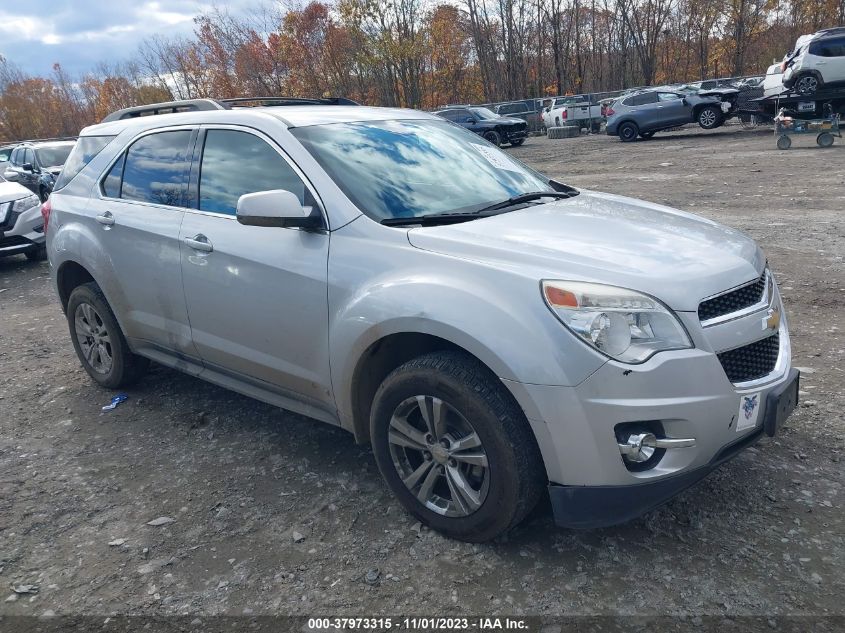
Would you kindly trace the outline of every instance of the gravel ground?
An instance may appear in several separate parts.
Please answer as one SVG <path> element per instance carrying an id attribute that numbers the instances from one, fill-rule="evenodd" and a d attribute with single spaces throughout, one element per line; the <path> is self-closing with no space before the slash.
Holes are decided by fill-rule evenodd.
<path id="1" fill-rule="evenodd" d="M 555 141 L 529 139 L 523 147 L 508 151 L 545 173 L 574 185 L 633 196 L 690 210 L 750 232 L 766 250 L 788 307 L 796 366 L 803 368 L 802 404 L 778 437 L 758 444 L 664 507 L 622 527 L 582 532 L 556 529 L 545 505 L 505 540 L 482 546 L 452 542 L 414 523 L 381 483 L 371 452 L 340 430 L 288 413 L 157 366 L 114 412 L 100 412 L 114 394 L 94 386 L 75 359 L 61 311 L 48 281 L 48 266 L 16 257 L 0 261 L 0 592 L 0 614 L 421 614 L 664 614 L 712 615 L 845 614 L 845 515 L 843 511 L 843 354 L 844 268 L 845 146 L 777 151 L 770 132 L 726 129 L 710 133 L 679 131 L 629 145 L 601 136 Z"/>

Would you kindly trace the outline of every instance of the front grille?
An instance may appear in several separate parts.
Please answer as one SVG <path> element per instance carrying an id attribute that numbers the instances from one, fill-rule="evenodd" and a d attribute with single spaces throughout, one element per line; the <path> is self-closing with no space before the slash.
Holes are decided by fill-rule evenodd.
<path id="1" fill-rule="evenodd" d="M 732 383 L 739 383 L 763 378 L 774 371 L 779 356 L 779 334 L 776 334 L 748 345 L 716 354 L 727 376 Z"/>
<path id="2" fill-rule="evenodd" d="M 14 227 L 18 217 L 21 213 L 14 211 L 8 213 L 6 220 L 2 223 L 0 223 L 0 231 L 10 230 Z"/>
<path id="3" fill-rule="evenodd" d="M 765 290 L 767 271 L 764 271 L 762 275 L 755 281 L 733 290 L 707 300 L 700 303 L 698 310 L 699 319 L 703 322 L 718 317 L 736 312 L 749 307 L 761 301 Z"/>

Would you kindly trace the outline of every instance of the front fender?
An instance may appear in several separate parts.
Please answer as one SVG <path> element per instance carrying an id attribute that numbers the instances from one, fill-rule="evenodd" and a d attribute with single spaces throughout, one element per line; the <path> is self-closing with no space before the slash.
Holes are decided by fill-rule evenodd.
<path id="1" fill-rule="evenodd" d="M 330 348 L 332 380 L 340 418 L 346 423 L 352 419 L 352 390 L 356 367 L 363 354 L 378 340 L 391 335 L 403 333 L 425 334 L 441 338 L 474 355 L 502 379 L 525 383 L 568 386 L 578 384 L 604 363 L 605 359 L 574 338 L 547 309 L 540 295 L 539 280 L 512 270 L 497 269 L 493 265 L 417 249 L 409 244 L 405 232 L 361 220 L 333 234 L 329 270 Z M 356 233 L 355 226 L 379 234 L 370 239 Z"/>

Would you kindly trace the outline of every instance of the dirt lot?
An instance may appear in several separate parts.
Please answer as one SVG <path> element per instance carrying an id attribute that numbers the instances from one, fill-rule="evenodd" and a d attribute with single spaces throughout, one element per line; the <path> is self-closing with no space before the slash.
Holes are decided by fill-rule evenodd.
<path id="1" fill-rule="evenodd" d="M 415 524 L 383 487 L 370 451 L 339 430 L 285 412 L 160 367 L 129 392 L 129 400 L 109 414 L 99 410 L 114 395 L 93 385 L 75 359 L 61 311 L 49 285 L 47 264 L 31 264 L 22 257 L 0 260 L 0 586 L 0 613 L 11 614 L 367 614 L 380 613 L 434 615 L 466 613 L 563 614 L 845 614 L 845 521 L 843 329 L 845 325 L 845 144 L 826 151 L 811 148 L 777 152 L 770 132 L 729 129 L 712 132 L 682 131 L 627 145 L 603 136 L 557 141 L 535 138 L 511 152 L 545 173 L 574 185 L 634 196 L 687 209 L 748 231 L 766 250 L 788 306 L 796 366 L 804 368 L 802 404 L 778 438 L 757 445 L 663 508 L 622 527 L 580 533 L 555 528 L 545 506 L 505 541 L 481 547 L 449 541 Z M 35 585 L 31 593 L 14 594 L 10 586 Z M 157 528 L 146 524 L 160 516 L 174 520 Z"/>

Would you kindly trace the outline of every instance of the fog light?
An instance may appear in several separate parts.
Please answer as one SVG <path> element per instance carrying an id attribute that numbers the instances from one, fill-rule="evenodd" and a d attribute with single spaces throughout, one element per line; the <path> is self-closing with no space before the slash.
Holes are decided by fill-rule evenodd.
<path id="1" fill-rule="evenodd" d="M 653 433 L 630 434 L 625 443 L 620 443 L 619 448 L 620 452 L 625 460 L 635 463 L 642 463 L 647 461 L 654 455 L 656 438 Z"/>
<path id="2" fill-rule="evenodd" d="M 658 438 L 651 432 L 630 433 L 624 443 L 619 441 L 618 446 L 621 454 L 626 462 L 637 464 L 646 462 L 653 457 L 657 449 L 668 449 L 683 448 L 695 446 L 696 442 L 694 438 L 681 439 L 665 438 Z"/>

